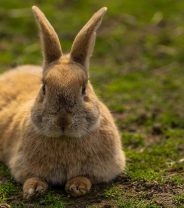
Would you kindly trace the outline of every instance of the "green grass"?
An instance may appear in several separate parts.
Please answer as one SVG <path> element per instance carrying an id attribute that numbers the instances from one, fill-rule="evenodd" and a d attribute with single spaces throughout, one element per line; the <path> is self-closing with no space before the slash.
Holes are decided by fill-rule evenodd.
<path id="1" fill-rule="evenodd" d="M 112 187 L 105 191 L 104 196 L 106 198 L 112 200 L 114 205 L 119 207 L 120 208 L 133 208 L 131 207 L 140 208 L 157 208 L 160 207 L 153 202 L 149 201 L 143 199 L 144 193 L 142 192 L 136 195 L 133 194 L 135 193 L 131 193 L 125 194 L 125 192 L 126 190 L 121 188 L 116 185 L 117 186 L 112 186 Z"/>
<path id="2" fill-rule="evenodd" d="M 176 205 L 180 206 L 184 205 L 184 194 L 180 194 L 178 195 L 177 195 L 173 197 L 174 201 L 176 204 Z"/>
<path id="3" fill-rule="evenodd" d="M 97 207 L 142 208 L 175 207 L 183 207 L 184 173 L 184 122 L 184 25 L 184 1 L 162 0 L 142 0 L 138 1 L 128 0 L 85 1 L 45 0 L 36 4 L 41 7 L 57 31 L 64 51 L 69 51 L 72 42 L 76 34 L 92 13 L 102 6 L 107 6 L 108 10 L 98 34 L 94 55 L 91 61 L 91 79 L 98 95 L 109 107 L 113 113 L 122 136 L 122 140 L 127 157 L 127 167 L 124 175 L 110 184 L 102 186 L 96 186 L 91 194 L 78 200 L 68 197 L 62 188 L 59 192 L 55 188 L 51 188 L 47 194 L 36 199 L 31 204 L 21 199 L 22 189 L 11 177 L 9 171 L 4 165 L 0 165 L 0 203 L 7 203 L 14 207 L 81 207 L 93 208 Z M 0 17 L 1 26 L 0 31 L 0 71 L 2 72 L 13 66 L 24 64 L 42 64 L 41 54 L 37 28 L 30 8 L 36 1 L 10 0 L 1 0 Z"/>
<path id="4" fill-rule="evenodd" d="M 7 183 L 2 184 L 0 188 L 0 202 L 2 202 L 6 201 L 8 196 L 11 195 L 15 194 L 17 190 L 17 188 L 14 184 L 10 182 L 5 182 Z"/>

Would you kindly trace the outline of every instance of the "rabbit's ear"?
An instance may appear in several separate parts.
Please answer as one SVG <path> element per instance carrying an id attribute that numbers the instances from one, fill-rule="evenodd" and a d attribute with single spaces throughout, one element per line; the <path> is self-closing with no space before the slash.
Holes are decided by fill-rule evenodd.
<path id="1" fill-rule="evenodd" d="M 40 30 L 40 35 L 42 46 L 43 55 L 44 59 L 44 64 L 46 65 L 60 58 L 62 54 L 62 50 L 61 48 L 59 39 L 54 29 L 47 19 L 43 13 L 38 7 L 34 6 L 33 5 L 32 10 L 34 15 L 39 26 Z"/>
<path id="2" fill-rule="evenodd" d="M 95 13 L 82 29 L 80 31 L 77 35 L 73 43 L 72 48 L 70 54 L 72 60 L 83 65 L 86 69 L 88 68 L 90 56 L 91 56 L 94 48 L 96 36 L 96 32 L 102 21 L 102 19 L 107 9 L 106 7 L 103 7 Z"/>

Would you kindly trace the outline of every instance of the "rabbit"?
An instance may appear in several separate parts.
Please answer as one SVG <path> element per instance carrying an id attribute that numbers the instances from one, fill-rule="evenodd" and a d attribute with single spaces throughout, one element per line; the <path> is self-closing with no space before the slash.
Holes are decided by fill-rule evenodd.
<path id="1" fill-rule="evenodd" d="M 104 7 L 97 11 L 80 31 L 74 40 L 71 50 L 69 54 L 63 54 L 59 39 L 55 31 L 43 13 L 37 6 L 33 6 L 32 10 L 39 27 L 43 57 L 43 66 L 28 65 L 16 67 L 16 68 L 6 72 L 0 76 L 0 161 L 7 165 L 16 181 L 23 184 L 23 198 L 29 200 L 36 195 L 45 193 L 50 185 L 58 184 L 65 185 L 65 191 L 75 198 L 86 194 L 91 190 L 91 185 L 110 181 L 123 172 L 125 168 L 125 154 L 123 150 L 119 133 L 112 116 L 106 105 L 101 102 L 96 95 L 89 80 L 89 63 L 95 43 L 96 36 L 96 32 L 100 25 L 107 8 Z"/>

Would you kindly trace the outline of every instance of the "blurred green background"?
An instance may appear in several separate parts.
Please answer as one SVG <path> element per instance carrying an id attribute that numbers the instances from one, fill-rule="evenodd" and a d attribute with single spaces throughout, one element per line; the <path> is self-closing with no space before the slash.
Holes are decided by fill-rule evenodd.
<path id="1" fill-rule="evenodd" d="M 80 199 L 68 198 L 63 190 L 51 189 L 48 194 L 30 203 L 21 201 L 21 186 L 12 179 L 6 167 L 0 164 L 0 202 L 6 202 L 15 207 L 86 207 L 90 208 L 101 207 L 131 207 L 136 208 L 177 207 L 183 207 L 184 199 L 184 95 L 184 0 L 178 0 L 111 0 L 106 1 L 88 0 L 52 0 L 28 1 L 18 0 L 0 0 L 0 71 L 2 72 L 12 67 L 23 64 L 42 64 L 42 60 L 37 27 L 31 11 L 31 5 L 37 5 L 42 9 L 56 30 L 60 38 L 63 50 L 69 52 L 73 39 L 77 33 L 95 11 L 104 6 L 108 6 L 108 11 L 99 30 L 94 53 L 91 62 L 90 74 L 92 82 L 98 95 L 110 108 L 115 118 L 121 133 L 123 142 L 127 157 L 127 171 L 115 181 L 108 185 L 95 186 L 91 194 Z"/>

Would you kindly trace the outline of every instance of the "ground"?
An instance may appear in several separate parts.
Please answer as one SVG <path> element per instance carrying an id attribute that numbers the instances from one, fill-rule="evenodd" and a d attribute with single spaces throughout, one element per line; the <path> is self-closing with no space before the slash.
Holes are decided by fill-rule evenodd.
<path id="1" fill-rule="evenodd" d="M 109 208 L 157 208 L 161 207 L 170 208 L 184 208 L 184 12 L 184 0 L 141 0 L 137 1 L 129 0 L 99 1 L 95 0 L 79 1 L 73 0 L 69 1 L 63 0 L 43 1 L 39 0 L 37 4 L 41 7 L 58 32 L 64 51 L 69 51 L 74 36 L 93 12 L 102 6 L 107 6 L 109 9 L 98 34 L 97 42 L 94 55 L 91 61 L 90 73 L 92 82 L 98 95 L 110 108 L 115 118 L 122 136 L 123 146 L 127 156 L 127 165 L 125 173 L 109 184 L 102 184 L 94 186 L 92 192 L 86 196 L 76 199 L 68 196 L 62 187 L 51 187 L 47 194 L 30 202 L 23 201 L 21 185 L 17 184 L 11 176 L 8 169 L 1 163 L 0 168 L 0 203 L 6 203 L 14 207 L 50 207 Z M 41 64 L 41 56 L 37 30 L 30 8 L 34 1 L 1 0 L 0 17 L 0 68 L 1 72 L 17 65 L 26 64 Z"/>

